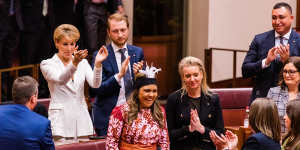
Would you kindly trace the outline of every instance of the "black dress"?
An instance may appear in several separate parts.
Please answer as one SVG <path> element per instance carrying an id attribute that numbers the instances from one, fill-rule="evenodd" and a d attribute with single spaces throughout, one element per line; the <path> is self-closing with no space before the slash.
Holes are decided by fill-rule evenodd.
<path id="1" fill-rule="evenodd" d="M 185 92 L 182 96 L 182 90 L 178 90 L 169 95 L 166 107 L 166 111 L 168 128 L 171 145 L 170 144 L 171 150 L 196 150 L 200 149 L 209 150 L 214 150 L 215 147 L 209 136 L 209 132 L 212 130 L 215 130 L 217 134 L 224 133 L 224 124 L 223 120 L 222 111 L 219 100 L 218 95 L 213 94 L 209 95 L 201 94 L 200 98 L 190 98 Z M 190 123 L 190 112 L 191 108 L 193 109 L 197 109 L 198 113 L 201 123 L 205 128 L 205 134 L 200 134 L 199 132 L 195 131 L 192 133 L 189 132 L 188 126 Z"/>

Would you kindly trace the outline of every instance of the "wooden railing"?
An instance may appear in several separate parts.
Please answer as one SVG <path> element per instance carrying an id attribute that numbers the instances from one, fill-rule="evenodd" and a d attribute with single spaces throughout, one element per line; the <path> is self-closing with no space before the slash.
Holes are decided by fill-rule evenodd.
<path id="1" fill-rule="evenodd" d="M 0 104 L 2 101 L 2 90 L 3 86 L 2 81 L 3 73 L 8 73 L 14 77 L 15 78 L 19 77 L 19 73 L 20 71 L 29 70 L 31 71 L 33 78 L 35 78 L 38 82 L 39 76 L 39 64 L 32 64 L 30 65 L 20 66 L 9 68 L 4 69 L 0 69 Z"/>
<path id="2" fill-rule="evenodd" d="M 252 85 L 251 79 L 243 79 L 241 75 L 241 66 L 245 56 L 247 52 L 247 50 L 230 49 L 224 48 L 208 48 L 210 49 L 205 49 L 205 67 L 207 74 L 207 81 L 210 87 L 215 88 L 223 88 L 244 87 L 251 87 Z"/>

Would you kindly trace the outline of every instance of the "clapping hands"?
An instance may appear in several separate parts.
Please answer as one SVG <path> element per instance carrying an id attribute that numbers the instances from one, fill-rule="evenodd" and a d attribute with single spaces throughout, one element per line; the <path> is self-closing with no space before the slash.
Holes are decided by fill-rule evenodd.
<path id="1" fill-rule="evenodd" d="M 78 50 L 78 44 L 75 48 L 74 53 L 73 52 L 74 57 L 72 63 L 73 61 L 73 65 L 77 67 L 77 66 L 81 60 L 83 60 L 88 54 L 88 53 L 87 49 L 82 50 Z"/>
<path id="2" fill-rule="evenodd" d="M 287 61 L 289 57 L 289 51 L 290 45 L 288 44 L 286 45 L 280 45 L 276 47 L 271 48 L 268 52 L 268 54 L 266 60 L 266 65 L 269 65 L 272 61 L 276 59 L 276 55 L 280 55 L 280 61 L 283 63 Z"/>
<path id="3" fill-rule="evenodd" d="M 210 137 L 213 142 L 215 145 L 217 150 L 222 150 L 227 148 L 228 149 L 233 150 L 237 150 L 238 137 L 230 131 L 227 130 L 225 134 L 225 137 L 222 133 L 220 136 L 217 135 L 215 131 L 212 130 L 210 133 Z"/>
<path id="4" fill-rule="evenodd" d="M 144 61 L 143 60 L 139 62 L 133 64 L 133 71 L 135 75 L 140 71 L 138 70 L 142 70 L 143 68 Z"/>
<path id="5" fill-rule="evenodd" d="M 121 79 L 125 74 L 128 68 L 128 65 L 130 61 L 130 56 L 129 56 L 123 61 L 120 72 L 118 74 L 118 78 Z"/>
<path id="6" fill-rule="evenodd" d="M 107 58 L 108 54 L 108 51 L 106 47 L 104 46 L 102 46 L 99 50 L 95 58 L 95 67 L 100 68 L 103 61 Z"/>
<path id="7" fill-rule="evenodd" d="M 198 131 L 199 133 L 204 134 L 205 130 L 205 127 L 201 124 L 200 119 L 198 113 L 196 109 L 191 109 L 190 116 L 190 120 L 189 131 L 191 132 Z"/>

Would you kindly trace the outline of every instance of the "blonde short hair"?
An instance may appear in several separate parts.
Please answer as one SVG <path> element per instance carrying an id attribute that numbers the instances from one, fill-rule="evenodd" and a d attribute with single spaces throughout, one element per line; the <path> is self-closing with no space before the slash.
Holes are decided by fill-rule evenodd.
<path id="1" fill-rule="evenodd" d="M 53 39 L 55 43 L 59 42 L 62 38 L 67 37 L 68 37 L 75 41 L 76 42 L 78 41 L 80 37 L 80 33 L 78 29 L 73 25 L 69 24 L 62 24 L 60 25 L 56 28 L 54 32 Z"/>

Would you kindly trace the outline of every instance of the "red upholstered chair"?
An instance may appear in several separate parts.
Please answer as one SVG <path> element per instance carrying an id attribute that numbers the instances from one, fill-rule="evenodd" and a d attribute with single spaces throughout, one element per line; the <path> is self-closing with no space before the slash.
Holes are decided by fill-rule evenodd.
<path id="1" fill-rule="evenodd" d="M 242 126 L 245 115 L 245 110 L 246 106 L 248 106 L 252 90 L 252 88 L 221 88 L 219 89 L 212 89 L 213 92 L 218 94 L 220 99 L 223 114 L 224 124 L 226 126 Z"/>
<path id="2" fill-rule="evenodd" d="M 238 149 L 241 149 L 243 144 L 251 133 L 250 129 L 246 129 L 243 127 L 243 123 L 245 116 L 245 110 L 246 106 L 248 106 L 252 90 L 252 88 L 223 88 L 219 89 L 212 89 L 213 92 L 218 94 L 221 102 L 220 101 L 221 104 L 223 116 L 224 121 L 225 129 L 230 130 L 238 136 Z"/>
<path id="3" fill-rule="evenodd" d="M 47 108 L 48 111 L 50 100 L 50 98 L 44 98 L 42 99 L 38 99 L 38 102 Z"/>

